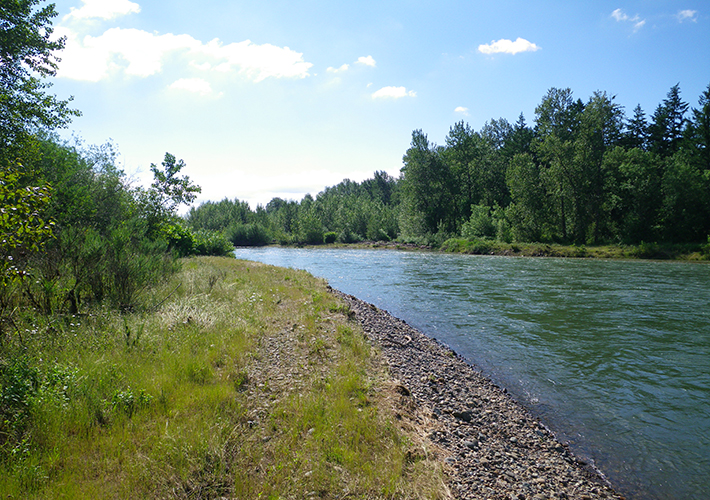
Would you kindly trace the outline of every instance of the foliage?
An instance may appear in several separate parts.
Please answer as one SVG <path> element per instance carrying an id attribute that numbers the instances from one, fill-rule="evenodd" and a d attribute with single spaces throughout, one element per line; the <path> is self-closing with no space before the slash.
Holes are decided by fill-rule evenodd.
<path id="1" fill-rule="evenodd" d="M 178 177 L 179 172 L 186 166 L 183 160 L 178 161 L 174 155 L 166 152 L 161 168 L 152 163 L 150 167 L 154 177 L 150 189 L 139 192 L 140 210 L 148 223 L 149 235 L 154 236 L 161 230 L 163 225 L 169 222 L 176 217 L 178 207 L 183 204 L 191 204 L 202 189 L 191 182 L 188 176 Z"/>
<path id="2" fill-rule="evenodd" d="M 38 251 L 43 243 L 52 233 L 53 222 L 45 220 L 43 216 L 44 209 L 50 200 L 50 189 L 49 185 L 23 187 L 19 185 L 20 175 L 18 169 L 8 168 L 0 170 L 0 253 L 3 257 L 0 266 L 0 284 L 5 285 L 6 281 L 22 275 L 24 271 L 18 268 L 15 262 L 21 254 Z"/>
<path id="3" fill-rule="evenodd" d="M 421 130 L 414 130 L 411 146 L 405 155 L 401 181 L 400 239 L 436 241 L 438 233 L 455 233 L 468 238 L 494 238 L 500 241 L 572 243 L 578 245 L 650 241 L 669 242 L 703 242 L 710 232 L 710 170 L 708 140 L 710 136 L 710 86 L 699 98 L 700 109 L 692 109 L 691 118 L 686 117 L 690 106 L 681 99 L 679 85 L 674 85 L 648 124 L 642 109 L 637 106 L 630 121 L 624 117 L 622 108 L 606 92 L 596 92 L 585 102 L 574 97 L 570 89 L 550 89 L 536 108 L 534 129 L 527 127 L 522 114 L 514 127 L 503 119 L 489 121 L 478 133 L 461 121 L 451 128 L 444 147 L 431 145 Z"/>
<path id="4" fill-rule="evenodd" d="M 30 133 L 38 127 L 53 128 L 65 126 L 72 117 L 79 113 L 70 109 L 67 104 L 71 99 L 63 101 L 45 93 L 45 89 L 51 85 L 43 80 L 56 73 L 58 59 L 55 53 L 64 47 L 65 38 L 54 39 L 51 21 L 57 14 L 53 4 L 38 9 L 41 0 L 21 0 L 3 3 L 0 7 L 0 156 L 6 161 L 12 159 L 9 155 L 21 153 L 23 142 Z"/>
<path id="5" fill-rule="evenodd" d="M 262 246 L 271 243 L 271 238 L 269 232 L 265 227 L 258 223 L 242 224 L 244 223 L 236 222 L 228 226 L 225 232 L 225 238 L 235 246 Z"/>

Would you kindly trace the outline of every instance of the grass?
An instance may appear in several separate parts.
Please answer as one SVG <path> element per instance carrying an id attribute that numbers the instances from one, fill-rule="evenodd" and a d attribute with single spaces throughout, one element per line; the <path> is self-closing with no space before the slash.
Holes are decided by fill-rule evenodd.
<path id="1" fill-rule="evenodd" d="M 489 255 L 531 256 L 550 257 L 585 258 L 676 260 L 705 261 L 710 260 L 710 244 L 668 244 L 642 243 L 638 245 L 609 245 L 585 246 L 536 243 L 506 243 L 493 240 L 483 239 L 470 240 L 459 238 L 446 240 L 441 247 L 442 252 Z"/>
<path id="2" fill-rule="evenodd" d="M 26 313 L 16 321 L 19 331 L 1 338 L 0 360 L 0 497 L 11 498 L 442 498 L 448 496 L 441 469 L 414 432 L 402 429 L 395 415 L 396 394 L 379 355 L 352 320 L 347 307 L 327 292 L 325 283 L 305 273 L 224 258 L 196 258 L 183 261 L 182 270 L 173 281 L 146 294 L 145 303 L 159 305 L 148 312 L 125 315 L 101 308 L 81 316 L 49 318 Z"/>

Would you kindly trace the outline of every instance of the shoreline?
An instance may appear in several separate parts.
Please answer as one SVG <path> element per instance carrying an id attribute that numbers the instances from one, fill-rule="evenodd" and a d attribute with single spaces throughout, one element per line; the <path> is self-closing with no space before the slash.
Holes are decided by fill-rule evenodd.
<path id="1" fill-rule="evenodd" d="M 267 245 L 267 246 L 303 248 L 353 248 L 410 251 L 426 251 L 447 254 L 522 257 L 564 258 L 579 259 L 673 261 L 699 263 L 710 263 L 710 244 L 666 244 L 616 245 L 584 246 L 538 243 L 503 243 L 490 240 L 465 240 L 458 237 L 446 241 L 440 246 L 392 241 L 388 242 L 378 241 L 365 241 L 357 243 L 333 243 L 314 245 L 303 244 L 281 245 Z"/>
<path id="2" fill-rule="evenodd" d="M 414 430 L 425 440 L 443 463 L 450 487 L 456 498 L 467 500 L 485 498 L 530 500 L 557 499 L 622 499 L 601 471 L 572 454 L 568 447 L 557 440 L 551 431 L 519 403 L 453 350 L 373 305 L 329 287 L 332 293 L 346 302 L 368 338 L 382 353 L 400 396 L 399 406 L 404 410 L 397 414 L 400 424 Z"/>

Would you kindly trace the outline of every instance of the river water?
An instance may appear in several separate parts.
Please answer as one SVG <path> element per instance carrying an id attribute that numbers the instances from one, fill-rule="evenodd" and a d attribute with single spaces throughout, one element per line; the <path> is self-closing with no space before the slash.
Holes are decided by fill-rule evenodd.
<path id="1" fill-rule="evenodd" d="M 710 499 L 710 265 L 693 263 L 469 256 L 432 253 L 350 249 L 297 249 L 268 247 L 260 249 L 237 249 L 236 257 L 305 270 L 328 281 L 332 287 L 377 305 L 451 347 L 509 392 L 547 425 L 580 456 L 595 464 L 621 493 L 632 499 Z"/>

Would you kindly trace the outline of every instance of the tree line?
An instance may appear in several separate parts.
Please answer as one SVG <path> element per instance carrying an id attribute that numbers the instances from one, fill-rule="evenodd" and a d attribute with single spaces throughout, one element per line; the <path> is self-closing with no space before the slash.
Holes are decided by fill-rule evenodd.
<path id="1" fill-rule="evenodd" d="M 191 228 L 223 231 L 234 245 L 342 242 L 369 240 L 395 240 L 439 244 L 448 238 L 493 239 L 505 242 L 532 242 L 578 244 L 638 244 L 644 242 L 679 243 L 707 241 L 710 230 L 710 85 L 700 96 L 697 109 L 682 100 L 679 85 L 674 85 L 649 118 L 638 105 L 630 118 L 607 92 L 595 92 L 586 102 L 574 97 L 571 89 L 550 88 L 536 108 L 533 125 L 528 125 L 522 113 L 514 124 L 503 118 L 490 120 L 478 132 L 462 121 L 451 126 L 444 145 L 433 144 L 422 130 L 414 130 L 398 179 L 380 171 L 361 183 L 346 180 L 314 196 L 308 195 L 299 202 L 276 198 L 252 211 L 246 202 L 234 201 L 209 202 L 191 210 L 185 219 Z"/>
<path id="2" fill-rule="evenodd" d="M 596 92 L 586 101 L 574 98 L 571 89 L 550 89 L 536 108 L 532 126 L 521 115 L 514 124 L 503 118 L 490 120 L 478 132 L 462 121 L 451 126 L 444 145 L 433 144 L 422 130 L 415 130 L 398 178 L 381 171 L 361 183 L 347 180 L 299 201 L 276 198 L 254 210 L 238 199 L 204 203 L 179 218 L 178 207 L 192 204 L 201 189 L 181 173 L 185 163 L 168 153 L 159 165 L 152 164 L 153 183 L 147 188 L 132 186 L 121 169 L 113 145 L 91 146 L 60 140 L 55 132 L 81 113 L 71 107 L 71 99 L 62 100 L 47 92 L 65 39 L 53 39 L 51 21 L 57 15 L 53 5 L 40 7 L 42 0 L 25 0 L 0 7 L 0 310 L 0 331 L 13 330 L 13 317 L 26 306 L 49 313 L 73 313 L 94 304 L 108 304 L 126 310 L 136 307 L 141 291 L 174 269 L 177 257 L 199 254 L 228 255 L 234 245 L 349 243 L 367 240 L 440 244 L 449 238 L 485 239 L 509 242 L 553 242 L 583 244 L 659 242 L 706 242 L 710 231 L 710 85 L 700 96 L 697 107 L 691 108 L 675 84 L 649 118 L 638 105 L 630 118 L 606 92 Z"/>

